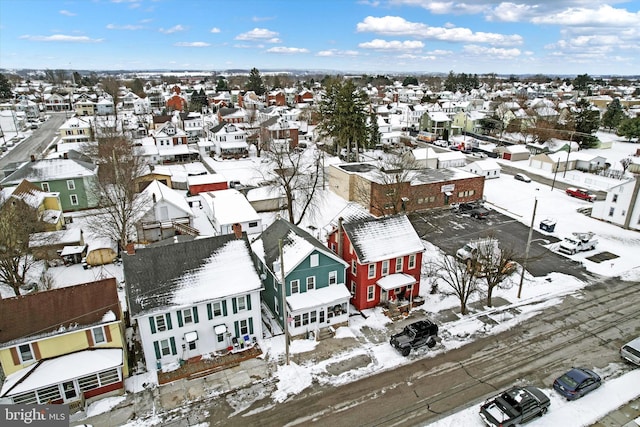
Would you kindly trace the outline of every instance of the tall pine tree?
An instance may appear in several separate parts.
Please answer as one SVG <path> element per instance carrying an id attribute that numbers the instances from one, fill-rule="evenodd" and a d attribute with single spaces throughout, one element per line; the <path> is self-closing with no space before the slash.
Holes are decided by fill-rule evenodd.
<path id="1" fill-rule="evenodd" d="M 247 90 L 255 92 L 258 96 L 264 95 L 265 91 L 264 83 L 258 69 L 254 67 L 250 72 L 248 81 L 247 86 Z"/>

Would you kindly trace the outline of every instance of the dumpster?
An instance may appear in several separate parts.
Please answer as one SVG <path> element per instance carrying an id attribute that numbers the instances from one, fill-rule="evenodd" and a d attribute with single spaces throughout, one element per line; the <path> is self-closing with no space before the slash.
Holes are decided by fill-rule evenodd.
<path id="1" fill-rule="evenodd" d="M 556 223 L 556 221 L 552 219 L 546 219 L 540 222 L 540 229 L 546 232 L 554 232 Z"/>

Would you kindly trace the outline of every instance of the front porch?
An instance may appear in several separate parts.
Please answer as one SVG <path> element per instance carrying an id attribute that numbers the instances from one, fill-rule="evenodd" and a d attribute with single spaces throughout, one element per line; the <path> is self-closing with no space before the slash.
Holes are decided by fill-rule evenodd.
<path id="1" fill-rule="evenodd" d="M 392 301 L 387 301 L 382 304 L 384 314 L 393 320 L 397 320 L 403 317 L 406 317 L 413 308 L 423 305 L 425 302 L 424 298 L 418 296 L 410 300 L 408 299 L 399 299 Z"/>

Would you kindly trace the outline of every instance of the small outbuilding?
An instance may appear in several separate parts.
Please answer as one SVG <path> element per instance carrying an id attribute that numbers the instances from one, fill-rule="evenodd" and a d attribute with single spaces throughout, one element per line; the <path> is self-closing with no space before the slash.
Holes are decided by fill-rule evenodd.
<path id="1" fill-rule="evenodd" d="M 87 265 L 92 266 L 102 265 L 112 263 L 117 259 L 118 256 L 117 243 L 110 239 L 107 238 L 101 239 L 94 240 L 88 243 L 87 253 L 85 261 Z"/>
<path id="2" fill-rule="evenodd" d="M 473 162 L 462 168 L 468 171 L 477 175 L 484 176 L 486 179 L 499 178 L 501 169 L 499 165 L 496 161 L 490 159 L 486 159 Z"/>

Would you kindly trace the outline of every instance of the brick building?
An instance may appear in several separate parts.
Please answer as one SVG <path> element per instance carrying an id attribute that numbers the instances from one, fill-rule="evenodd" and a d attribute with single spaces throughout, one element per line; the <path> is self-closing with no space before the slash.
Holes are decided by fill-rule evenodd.
<path id="1" fill-rule="evenodd" d="M 368 163 L 349 163 L 329 166 L 329 186 L 332 191 L 346 200 L 358 202 L 375 216 L 381 216 L 445 207 L 453 203 L 472 202 L 483 198 L 484 177 L 456 168 L 409 170 L 385 170 Z"/>

